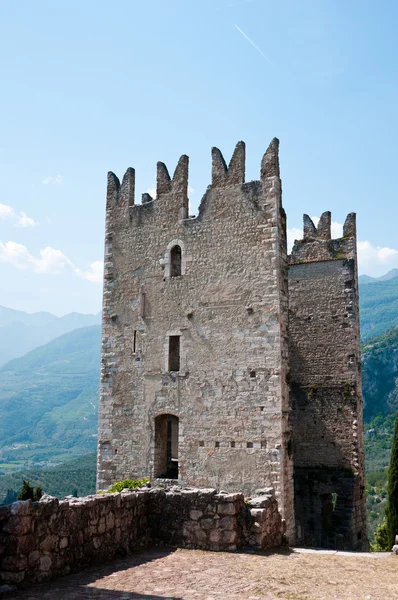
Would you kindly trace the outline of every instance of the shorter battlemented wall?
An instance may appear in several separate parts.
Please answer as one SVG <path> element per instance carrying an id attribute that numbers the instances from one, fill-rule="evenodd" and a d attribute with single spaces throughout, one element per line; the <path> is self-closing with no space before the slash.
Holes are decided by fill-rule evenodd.
<path id="1" fill-rule="evenodd" d="M 243 494 L 223 494 L 211 489 L 164 490 L 158 489 L 146 489 L 112 494 L 97 495 L 62 501 L 46 496 L 39 502 L 24 501 L 0 507 L 0 583 L 23 586 L 56 578 L 149 546 L 152 542 L 162 542 L 173 546 L 218 551 L 232 551 L 249 547 L 260 549 L 278 547 L 282 541 L 282 522 L 275 497 L 266 494 L 245 502 Z"/>

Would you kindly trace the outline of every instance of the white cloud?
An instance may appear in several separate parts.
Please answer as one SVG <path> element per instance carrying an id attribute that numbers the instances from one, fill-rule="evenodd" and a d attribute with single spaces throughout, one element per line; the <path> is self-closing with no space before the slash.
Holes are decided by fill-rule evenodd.
<path id="1" fill-rule="evenodd" d="M 58 274 L 75 268 L 73 264 L 60 250 L 58 250 L 51 247 L 47 247 L 39 252 L 41 258 L 33 258 L 34 262 L 34 270 L 39 273 L 48 274 Z"/>
<path id="2" fill-rule="evenodd" d="M 387 247 L 374 246 L 368 241 L 358 241 L 358 264 L 360 272 L 373 276 L 380 276 L 384 274 L 389 270 L 394 268 L 398 268 L 398 250 Z"/>
<path id="3" fill-rule="evenodd" d="M 24 245 L 11 241 L 4 244 L 0 241 L 0 262 L 10 263 L 14 266 L 19 269 L 26 269 L 32 266 L 32 257 L 27 249 Z"/>
<path id="4" fill-rule="evenodd" d="M 14 216 L 14 210 L 11 206 L 4 204 L 0 203 L 0 219 L 6 219 Z"/>
<path id="5" fill-rule="evenodd" d="M 61 184 L 63 179 L 64 178 L 60 175 L 55 175 L 57 176 L 48 176 L 43 179 L 42 182 L 45 185 L 53 184 L 54 185 Z"/>
<path id="6" fill-rule="evenodd" d="M 358 270 L 360 274 L 365 274 L 376 277 L 385 274 L 389 269 L 398 268 L 398 250 L 393 248 L 377 246 L 373 246 L 369 241 L 364 241 L 358 240 L 357 244 L 358 262 Z M 303 229 L 294 227 L 287 229 L 287 238 L 288 252 L 291 252 L 294 240 L 303 238 Z M 343 236 L 343 224 L 336 221 L 332 221 L 331 228 L 332 239 L 339 238 Z M 315 216 L 311 218 L 316 227 L 320 218 Z"/>
<path id="7" fill-rule="evenodd" d="M 0 262 L 10 264 L 16 268 L 22 270 L 31 269 L 34 273 L 52 275 L 66 273 L 74 274 L 95 284 L 102 283 L 103 261 L 96 261 L 91 264 L 89 270 L 83 271 L 75 267 L 72 261 L 65 256 L 62 251 L 53 248 L 49 246 L 39 251 L 39 256 L 35 256 L 30 253 L 26 246 L 13 241 L 10 241 L 4 244 L 0 240 Z"/>
<path id="8" fill-rule="evenodd" d="M 73 264 L 62 252 L 51 247 L 47 247 L 39 252 L 39 257 L 33 256 L 24 245 L 11 241 L 4 244 L 0 240 L 0 262 L 9 263 L 19 269 L 30 269 L 38 273 L 47 274 L 54 274 L 62 272 L 71 268 L 74 269 Z"/>
<path id="9" fill-rule="evenodd" d="M 303 231 L 302 229 L 293 227 L 294 228 L 287 228 L 287 244 L 288 252 L 290 253 L 292 249 L 295 240 L 299 240 L 302 239 L 303 235 Z"/>
<path id="10" fill-rule="evenodd" d="M 24 227 L 22 228 L 30 227 L 34 227 L 38 225 L 38 223 L 34 221 L 35 220 L 30 217 L 28 217 L 28 216 L 25 212 L 21 211 L 17 221 L 14 226 L 17 227 Z"/>
<path id="11" fill-rule="evenodd" d="M 79 268 L 75 270 L 78 275 L 83 278 L 93 283 L 102 283 L 103 279 L 103 275 L 104 265 L 103 261 L 96 261 L 90 264 L 90 270 L 85 271 L 81 271 Z"/>

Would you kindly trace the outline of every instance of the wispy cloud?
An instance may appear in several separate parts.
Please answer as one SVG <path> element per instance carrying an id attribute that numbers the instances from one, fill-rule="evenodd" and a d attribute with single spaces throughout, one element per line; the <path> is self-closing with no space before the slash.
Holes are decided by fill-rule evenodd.
<path id="1" fill-rule="evenodd" d="M 277 69 L 276 65 L 275 65 L 269 57 L 265 55 L 265 54 L 255 43 L 236 23 L 235 26 L 236 28 L 241 34 L 255 49 L 274 69 Z"/>
<path id="2" fill-rule="evenodd" d="M 43 179 L 42 182 L 45 185 L 54 185 L 61 184 L 63 179 L 64 178 L 60 175 L 55 175 L 57 176 L 48 176 Z"/>
<path id="3" fill-rule="evenodd" d="M 6 263 L 20 270 L 30 270 L 36 273 L 46 275 L 73 274 L 92 283 L 97 284 L 102 283 L 103 265 L 103 261 L 94 261 L 87 270 L 82 270 L 76 267 L 70 259 L 61 251 L 52 247 L 48 246 L 40 251 L 38 256 L 33 255 L 25 245 L 12 241 L 4 243 L 0 242 L 0 263 Z"/>
<path id="4" fill-rule="evenodd" d="M 0 203 L 0 220 L 11 219 L 16 220 L 13 227 L 20 227 L 24 228 L 29 227 L 34 227 L 39 224 L 32 218 L 27 215 L 24 211 L 20 211 L 18 216 L 12 206 Z"/>
<path id="5" fill-rule="evenodd" d="M 38 225 L 38 223 L 32 218 L 28 216 L 25 212 L 21 211 L 17 221 L 14 226 L 17 227 L 27 228 L 28 227 L 34 227 Z"/>
<path id="6" fill-rule="evenodd" d="M 0 203 L 0 219 L 6 219 L 14 216 L 14 210 L 11 206 L 4 204 Z"/>

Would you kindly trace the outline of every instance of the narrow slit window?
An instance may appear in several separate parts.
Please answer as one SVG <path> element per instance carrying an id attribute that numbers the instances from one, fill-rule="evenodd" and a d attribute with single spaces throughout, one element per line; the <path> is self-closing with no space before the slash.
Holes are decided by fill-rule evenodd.
<path id="1" fill-rule="evenodd" d="M 135 331 L 134 329 L 133 340 L 133 352 L 135 355 L 136 351 L 137 334 L 137 333 L 136 329 Z"/>
<path id="2" fill-rule="evenodd" d="M 170 277 L 178 277 L 182 275 L 182 251 L 180 245 L 175 245 L 170 252 Z"/>
<path id="3" fill-rule="evenodd" d="M 169 336 L 169 371 L 178 372 L 180 371 L 180 336 Z"/>

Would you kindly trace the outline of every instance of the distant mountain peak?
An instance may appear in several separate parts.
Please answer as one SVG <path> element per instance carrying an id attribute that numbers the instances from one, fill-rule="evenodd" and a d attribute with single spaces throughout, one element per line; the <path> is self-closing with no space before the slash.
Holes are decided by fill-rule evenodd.
<path id="1" fill-rule="evenodd" d="M 394 279 L 398 277 L 398 269 L 396 268 L 389 271 L 385 274 L 379 277 L 374 277 L 364 274 L 359 276 L 358 280 L 360 285 L 361 284 L 366 284 L 389 280 Z"/>
<path id="2" fill-rule="evenodd" d="M 11 359 L 19 357 L 34 349 L 47 343 L 63 334 L 82 327 L 97 325 L 101 324 L 101 315 L 83 314 L 75 312 L 59 317 L 47 312 L 41 312 L 29 313 L 17 310 L 0 305 L 0 339 L 7 340 L 7 343 L 0 345 L 0 367 Z"/>

